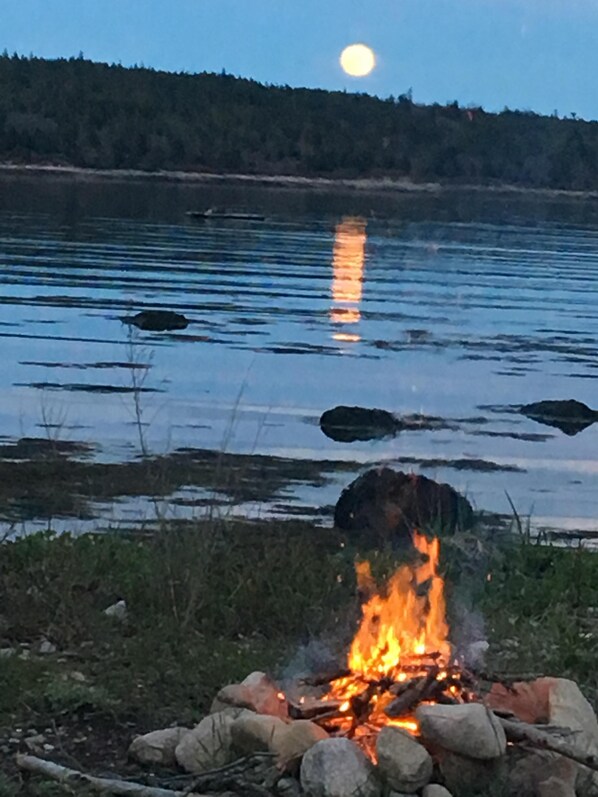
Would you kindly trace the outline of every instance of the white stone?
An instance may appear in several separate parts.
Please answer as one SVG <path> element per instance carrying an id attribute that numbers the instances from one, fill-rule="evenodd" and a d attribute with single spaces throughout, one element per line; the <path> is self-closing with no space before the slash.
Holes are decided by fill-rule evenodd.
<path id="1" fill-rule="evenodd" d="M 434 743 L 445 749 L 474 759 L 489 760 L 503 755 L 506 751 L 506 737 L 501 724 L 494 714 L 482 704 L 472 703 L 460 705 L 420 705 L 416 711 L 416 716 L 423 740 Z"/>
<path id="2" fill-rule="evenodd" d="M 128 615 L 128 610 L 127 605 L 125 600 L 120 600 L 108 607 L 104 610 L 104 614 L 109 617 L 113 618 L 121 622 L 126 620 Z"/>
<path id="3" fill-rule="evenodd" d="M 396 727 L 386 726 L 379 732 L 376 745 L 379 771 L 391 789 L 400 792 L 415 792 L 427 784 L 432 776 L 433 766 L 432 758 L 426 749 L 406 731 Z"/>
<path id="4" fill-rule="evenodd" d="M 373 765 L 363 752 L 350 740 L 343 738 L 333 738 L 317 742 L 304 756 L 301 764 L 300 775 L 301 786 L 307 797 L 381 797 L 382 789 Z"/>
<path id="5" fill-rule="evenodd" d="M 53 643 L 48 640 L 44 638 L 41 642 L 39 646 L 39 653 L 45 655 L 52 654 L 56 652 L 57 648 Z"/>
<path id="6" fill-rule="evenodd" d="M 232 747 L 231 727 L 234 721 L 244 710 L 228 709 L 217 713 L 209 715 L 183 737 L 175 750 L 175 756 L 178 763 L 185 771 L 196 774 L 230 763 L 234 758 Z"/>
<path id="7" fill-rule="evenodd" d="M 133 758 L 144 765 L 158 765 L 169 767 L 176 765 L 175 750 L 185 735 L 190 732 L 187 728 L 176 727 L 155 731 L 136 737 L 129 747 L 128 754 Z"/>
<path id="8" fill-rule="evenodd" d="M 452 797 L 451 792 L 443 786 L 438 784 L 430 784 L 425 786 L 422 793 L 422 797 Z"/>

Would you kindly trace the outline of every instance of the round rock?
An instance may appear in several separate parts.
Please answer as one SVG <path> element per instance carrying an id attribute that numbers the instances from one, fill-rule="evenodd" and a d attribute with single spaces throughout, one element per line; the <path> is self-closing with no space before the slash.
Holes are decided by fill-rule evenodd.
<path id="1" fill-rule="evenodd" d="M 475 759 L 488 760 L 500 757 L 506 753 L 506 740 L 505 733 L 498 719 L 490 710 L 480 703 L 459 705 L 421 705 L 416 712 L 416 718 L 419 724 L 422 740 L 439 745 L 446 750 Z"/>
<path id="2" fill-rule="evenodd" d="M 308 797 L 381 797 L 382 790 L 374 767 L 364 753 L 350 740 L 343 738 L 333 738 L 317 742 L 303 757 L 300 772 L 301 787 Z"/>
<path id="3" fill-rule="evenodd" d="M 399 728 L 389 726 L 382 729 L 378 735 L 376 748 L 378 761 L 378 768 L 384 779 L 393 790 L 406 793 L 415 792 L 427 784 L 432 776 L 433 766 L 432 758 L 426 749 L 406 731 Z"/>

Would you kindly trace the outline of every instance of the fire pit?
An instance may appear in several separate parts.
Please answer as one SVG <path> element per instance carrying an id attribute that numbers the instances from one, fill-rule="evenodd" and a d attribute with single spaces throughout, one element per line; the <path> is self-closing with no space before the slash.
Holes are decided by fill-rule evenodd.
<path id="1" fill-rule="evenodd" d="M 286 691 L 298 695 L 292 701 L 266 673 L 253 672 L 240 683 L 224 686 L 213 700 L 211 711 L 193 729 L 170 727 L 134 738 L 128 753 L 145 766 L 178 768 L 188 774 L 174 777 L 185 791 L 170 791 L 141 784 L 92 777 L 31 755 L 18 756 L 20 768 L 62 780 L 84 781 L 95 788 L 142 797 L 181 797 L 193 793 L 251 794 L 260 797 L 344 797 L 348 794 L 379 797 L 390 792 L 456 797 L 485 790 L 489 782 L 498 782 L 509 797 L 586 796 L 598 794 L 598 722 L 592 708 L 575 683 L 559 678 L 539 678 L 526 683 L 513 683 L 487 673 L 473 672 L 457 656 L 448 639 L 443 578 L 438 574 L 439 541 L 414 533 L 415 563 L 402 565 L 379 591 L 367 561 L 357 565 L 358 587 L 363 598 L 360 623 L 349 650 L 346 665 L 341 671 L 311 674 Z"/>
<path id="2" fill-rule="evenodd" d="M 422 703 L 456 704 L 471 701 L 474 678 L 455 660 L 448 638 L 448 627 L 445 615 L 444 581 L 438 572 L 439 542 L 437 538 L 430 540 L 416 532 L 412 542 L 419 555 L 418 563 L 402 565 L 392 576 L 382 591 L 378 591 L 368 561 L 357 564 L 358 590 L 365 597 L 360 625 L 351 645 L 345 670 L 302 679 L 302 684 L 309 686 L 328 686 L 328 693 L 319 699 L 303 698 L 289 706 L 289 716 L 298 719 L 311 719 L 333 734 L 353 738 L 375 761 L 375 743 L 378 732 L 385 726 L 401 727 L 417 735 L 418 725 L 413 712 Z"/>

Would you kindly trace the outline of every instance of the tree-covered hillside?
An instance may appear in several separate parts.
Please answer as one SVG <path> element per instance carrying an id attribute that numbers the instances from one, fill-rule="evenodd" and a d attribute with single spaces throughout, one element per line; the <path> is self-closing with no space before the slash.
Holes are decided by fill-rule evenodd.
<path id="1" fill-rule="evenodd" d="M 511 111 L 491 115 L 478 108 L 460 108 L 457 104 L 425 106 L 414 103 L 408 95 L 382 100 L 365 95 L 268 86 L 222 74 L 175 74 L 96 63 L 82 59 L 48 60 L 4 55 L 0 57 L 0 161 L 16 163 L 54 163 L 99 168 L 170 169 L 200 171 L 340 177 L 384 177 L 477 184 L 505 183 L 523 186 L 598 190 L 598 123 Z"/>

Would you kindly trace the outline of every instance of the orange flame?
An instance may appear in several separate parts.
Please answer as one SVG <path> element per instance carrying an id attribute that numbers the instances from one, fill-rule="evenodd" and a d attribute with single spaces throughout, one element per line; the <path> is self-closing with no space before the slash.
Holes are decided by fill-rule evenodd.
<path id="1" fill-rule="evenodd" d="M 450 647 L 447 640 L 448 628 L 445 617 L 444 582 L 437 572 L 439 555 L 439 539 L 428 541 L 426 537 L 415 533 L 414 545 L 425 559 L 417 566 L 404 565 L 398 569 L 388 582 L 384 595 L 373 594 L 362 608 L 362 620 L 350 650 L 348 663 L 351 670 L 366 678 L 378 678 L 382 675 L 392 675 L 399 678 L 401 661 L 428 653 L 439 653 L 444 661 L 450 656 Z M 363 591 L 371 594 L 374 585 L 369 563 L 364 561 L 357 566 L 358 587 Z"/>

